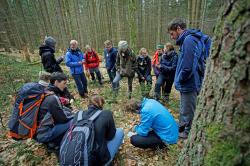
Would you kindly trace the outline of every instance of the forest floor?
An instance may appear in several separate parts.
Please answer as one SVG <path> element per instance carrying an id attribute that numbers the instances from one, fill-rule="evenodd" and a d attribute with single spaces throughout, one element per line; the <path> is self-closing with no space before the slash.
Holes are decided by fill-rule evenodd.
<path id="1" fill-rule="evenodd" d="M 38 143 L 33 140 L 16 141 L 7 137 L 6 135 L 7 131 L 7 125 L 15 95 L 18 90 L 24 83 L 38 80 L 38 74 L 41 69 L 40 63 L 31 63 L 23 62 L 21 57 L 17 55 L 13 56 L 0 54 L 0 104 L 1 108 L 0 110 L 1 120 L 0 124 L 1 128 L 0 133 L 0 165 L 11 165 L 15 166 L 28 165 L 59 165 L 55 153 L 48 151 L 44 145 Z M 108 82 L 106 71 L 102 68 L 102 72 L 105 79 L 105 84 L 101 86 L 89 80 L 88 83 L 89 94 L 100 94 L 106 99 L 105 109 L 108 109 L 112 111 L 116 122 L 116 127 L 120 127 L 124 129 L 125 133 L 125 137 L 124 142 L 119 151 L 113 163 L 118 166 L 122 165 L 127 166 L 134 166 L 136 165 L 141 166 L 145 165 L 156 166 L 170 166 L 175 165 L 179 153 L 183 145 L 183 141 L 179 141 L 176 145 L 171 145 L 162 150 L 143 150 L 132 146 L 128 137 L 127 134 L 133 127 L 134 121 L 139 120 L 139 116 L 131 113 L 124 112 L 122 109 L 127 100 L 127 88 L 126 79 L 121 81 L 121 88 L 116 101 L 114 101 L 110 84 Z M 87 99 L 84 100 L 79 97 L 75 87 L 74 82 L 71 77 L 68 84 L 69 89 L 75 97 L 75 99 L 72 107 L 85 110 L 87 107 Z M 177 120 L 178 119 L 179 103 L 179 94 L 173 89 L 170 98 L 170 102 L 166 106 Z M 136 78 L 133 85 L 133 98 L 141 99 L 141 97 L 139 84 Z M 63 70 L 68 71 L 65 65 L 63 65 Z"/>

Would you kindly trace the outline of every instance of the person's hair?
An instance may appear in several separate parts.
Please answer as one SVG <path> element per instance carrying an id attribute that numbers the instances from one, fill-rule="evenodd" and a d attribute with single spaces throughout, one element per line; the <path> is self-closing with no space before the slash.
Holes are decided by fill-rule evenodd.
<path id="1" fill-rule="evenodd" d="M 91 49 L 91 46 L 90 45 L 86 45 L 85 47 L 86 51 L 87 49 Z"/>
<path id="2" fill-rule="evenodd" d="M 169 51 L 175 50 L 173 44 L 169 43 L 167 43 L 166 42 L 165 47 L 169 47 Z"/>
<path id="3" fill-rule="evenodd" d="M 142 103 L 138 100 L 136 99 L 132 99 L 130 100 L 126 103 L 124 107 L 124 111 L 136 113 L 137 111 L 138 109 L 139 111 L 140 103 Z"/>
<path id="4" fill-rule="evenodd" d="M 178 27 L 179 27 L 184 30 L 185 28 L 186 30 L 186 24 L 185 20 L 178 18 L 176 18 L 172 20 L 168 25 L 168 31 L 173 30 L 171 31 L 176 31 Z"/>
<path id="5" fill-rule="evenodd" d="M 142 52 L 147 52 L 148 53 L 147 49 L 145 48 L 141 48 L 139 52 L 139 55 L 142 55 Z"/>
<path id="6" fill-rule="evenodd" d="M 70 46 L 72 44 L 77 44 L 78 46 L 78 42 L 75 40 L 71 40 L 70 42 Z"/>
<path id="7" fill-rule="evenodd" d="M 111 45 L 112 47 L 112 41 L 108 40 L 107 39 L 104 43 L 105 46 L 110 46 Z"/>
<path id="8" fill-rule="evenodd" d="M 51 74 L 50 83 L 53 84 L 56 82 L 54 81 L 60 81 L 58 82 L 65 81 L 68 79 L 67 75 L 61 72 L 55 72 Z"/>
<path id="9" fill-rule="evenodd" d="M 101 109 L 103 109 L 103 105 L 105 104 L 105 100 L 102 96 L 98 95 L 93 95 L 89 97 L 89 105 L 93 105 Z"/>
<path id="10" fill-rule="evenodd" d="M 51 73 L 49 73 L 45 71 L 40 71 L 39 74 L 39 80 L 41 80 L 45 82 L 49 83 L 51 78 Z"/>

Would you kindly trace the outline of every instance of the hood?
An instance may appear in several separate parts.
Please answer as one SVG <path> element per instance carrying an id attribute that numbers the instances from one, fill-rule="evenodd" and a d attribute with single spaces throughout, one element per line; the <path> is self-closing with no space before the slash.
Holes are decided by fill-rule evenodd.
<path id="1" fill-rule="evenodd" d="M 191 34 L 196 37 L 199 38 L 203 37 L 202 36 L 202 32 L 200 30 L 196 29 L 188 29 L 186 30 L 180 35 L 176 41 L 176 45 L 182 45 L 183 43 L 183 42 L 187 36 Z"/>
<path id="2" fill-rule="evenodd" d="M 44 52 L 48 52 L 55 53 L 55 49 L 47 45 L 44 44 L 40 46 L 39 49 L 39 55 L 41 56 Z"/>

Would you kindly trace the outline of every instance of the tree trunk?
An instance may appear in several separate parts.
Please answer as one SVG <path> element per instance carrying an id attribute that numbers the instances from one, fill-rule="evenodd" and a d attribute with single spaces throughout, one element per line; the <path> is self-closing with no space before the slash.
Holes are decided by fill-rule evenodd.
<path id="1" fill-rule="evenodd" d="M 198 100 L 198 104 L 191 131 L 189 137 L 180 154 L 177 165 L 185 166 L 188 165 L 228 165 L 250 165 L 250 110 L 250 50 L 250 23 L 249 19 L 250 15 L 250 8 L 248 0 L 234 0 L 229 2 L 223 13 L 220 17 L 214 30 L 215 36 L 213 44 L 212 54 L 207 67 L 204 83 L 200 96 Z"/>

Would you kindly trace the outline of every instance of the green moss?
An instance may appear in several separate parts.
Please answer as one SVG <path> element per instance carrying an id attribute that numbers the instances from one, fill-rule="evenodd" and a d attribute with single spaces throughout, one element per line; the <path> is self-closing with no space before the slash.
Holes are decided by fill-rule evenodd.
<path id="1" fill-rule="evenodd" d="M 221 124 L 216 123 L 218 124 L 212 124 L 206 129 L 206 133 L 207 135 L 208 141 L 214 141 L 218 139 L 219 132 L 220 134 L 223 128 L 223 125 Z"/>
<path id="2" fill-rule="evenodd" d="M 236 140 L 231 140 L 230 139 L 223 141 L 215 142 L 213 146 L 208 152 L 208 153 L 205 158 L 204 163 L 207 166 L 216 166 L 214 165 L 228 166 L 235 165 L 234 160 L 234 158 L 240 155 L 240 149 L 237 145 Z"/>

